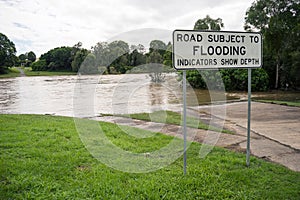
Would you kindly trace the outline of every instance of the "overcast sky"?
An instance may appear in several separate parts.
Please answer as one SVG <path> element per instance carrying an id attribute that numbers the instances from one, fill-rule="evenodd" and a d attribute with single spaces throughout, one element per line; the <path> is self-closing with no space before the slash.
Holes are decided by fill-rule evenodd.
<path id="1" fill-rule="evenodd" d="M 137 42 L 143 32 L 154 32 L 150 30 L 163 29 L 171 31 L 178 29 L 193 29 L 194 24 L 198 19 L 203 18 L 208 15 L 213 18 L 221 18 L 225 26 L 223 30 L 238 31 L 243 31 L 244 18 L 247 10 L 251 5 L 254 0 L 167 0 L 79 0 L 0 0 L 0 32 L 4 34 L 15 43 L 17 50 L 17 55 L 30 51 L 34 51 L 39 56 L 44 53 L 53 48 L 63 46 L 72 46 L 81 40 L 84 47 L 88 49 L 96 44 L 97 42 L 110 40 L 120 34 L 130 31 L 127 35 L 131 33 L 135 33 L 139 28 L 145 31 L 137 31 L 138 34 L 134 36 Z"/>

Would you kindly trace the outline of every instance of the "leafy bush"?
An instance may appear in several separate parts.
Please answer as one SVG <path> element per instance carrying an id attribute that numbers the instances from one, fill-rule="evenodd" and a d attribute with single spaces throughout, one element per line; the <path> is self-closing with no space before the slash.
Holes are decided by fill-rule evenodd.
<path id="1" fill-rule="evenodd" d="M 47 64 L 47 68 L 43 70 L 52 71 L 70 71 L 72 70 L 71 63 L 73 58 L 71 57 L 72 49 L 73 51 L 72 47 L 66 47 L 62 46 L 64 47 L 58 47 L 50 50 L 46 53 L 42 55 L 41 55 L 40 59 L 45 60 Z"/>
<path id="2" fill-rule="evenodd" d="M 40 60 L 39 60 L 35 62 L 32 63 L 30 67 L 32 68 L 32 71 L 43 71 L 47 70 L 47 65 L 46 60 L 42 59 Z"/>
<path id="3" fill-rule="evenodd" d="M 263 68 L 259 68 L 259 69 L 252 70 L 252 80 L 251 82 L 252 86 L 252 90 L 255 91 L 267 91 L 269 88 L 269 77 L 267 73 Z"/>
<path id="4" fill-rule="evenodd" d="M 206 85 L 200 73 L 196 70 L 191 70 L 186 72 L 186 78 L 190 85 L 195 88 L 206 88 Z"/>
<path id="5" fill-rule="evenodd" d="M 210 89 L 222 89 L 222 81 L 224 86 L 227 91 L 239 90 L 240 91 L 246 91 L 248 87 L 248 73 L 247 69 L 222 69 L 219 71 L 212 70 L 214 71 L 207 70 L 199 72 L 197 70 L 193 70 L 187 71 L 187 80 L 192 87 L 206 89 L 207 87 L 206 83 L 210 83 Z M 268 90 L 269 86 L 269 76 L 263 68 L 261 68 L 252 70 L 252 91 L 264 91 Z"/>

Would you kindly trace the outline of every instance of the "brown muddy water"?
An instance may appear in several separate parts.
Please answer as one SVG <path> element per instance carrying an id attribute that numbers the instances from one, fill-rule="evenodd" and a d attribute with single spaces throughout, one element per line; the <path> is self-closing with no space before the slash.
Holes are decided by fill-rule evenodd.
<path id="1" fill-rule="evenodd" d="M 37 114 L 51 114 L 67 116 L 94 116 L 103 113 L 115 114 L 126 113 L 149 112 L 156 110 L 177 110 L 182 107 L 182 85 L 175 73 L 166 75 L 165 82 L 158 84 L 152 83 L 150 77 L 145 74 L 108 75 L 94 76 L 55 76 L 49 77 L 45 76 L 37 77 L 21 77 L 5 79 L 0 79 L 0 113 Z M 193 89 L 188 86 L 187 93 L 188 106 L 192 106 L 204 104 L 217 103 L 248 98 L 246 93 L 226 93 L 223 91 L 213 91 Z M 252 97 L 270 98 L 274 99 L 289 96 L 289 98 L 299 98 L 299 94 L 275 93 L 254 93 Z"/>

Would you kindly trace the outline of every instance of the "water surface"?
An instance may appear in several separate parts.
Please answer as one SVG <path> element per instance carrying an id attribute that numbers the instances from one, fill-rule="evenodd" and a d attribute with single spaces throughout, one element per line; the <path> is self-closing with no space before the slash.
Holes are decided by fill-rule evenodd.
<path id="1" fill-rule="evenodd" d="M 166 81 L 161 84 L 152 83 L 149 77 L 145 74 L 129 74 L 125 75 L 112 75 L 90 76 L 53 76 L 49 77 L 45 76 L 35 77 L 21 77 L 6 79 L 0 79 L 0 112 L 4 113 L 51 114 L 69 116 L 74 116 L 74 110 L 80 110 L 84 111 L 92 108 L 94 115 L 101 113 L 122 113 L 145 112 L 149 112 L 160 109 L 171 109 L 181 105 L 182 97 L 181 86 L 176 74 L 170 74 L 166 76 Z"/>
<path id="2" fill-rule="evenodd" d="M 103 113 L 109 114 L 124 113 L 151 112 L 155 110 L 180 110 L 182 107 L 182 85 L 175 73 L 171 73 L 166 76 L 165 82 L 158 84 L 152 83 L 150 77 L 146 74 L 100 75 L 102 76 L 57 76 L 21 77 L 4 79 L 0 79 L 0 113 L 39 114 L 51 114 L 67 116 L 81 115 L 86 116 L 92 115 L 93 116 Z M 233 99 L 247 99 L 247 95 L 245 92 L 229 93 L 225 95 L 224 91 L 215 91 L 199 90 L 188 87 L 187 92 L 187 99 L 189 107 L 201 104 L 209 104 L 213 102 L 223 101 Z M 253 98 L 278 99 L 286 98 L 291 99 L 299 99 L 299 93 L 275 92 L 271 93 L 253 93 Z"/>

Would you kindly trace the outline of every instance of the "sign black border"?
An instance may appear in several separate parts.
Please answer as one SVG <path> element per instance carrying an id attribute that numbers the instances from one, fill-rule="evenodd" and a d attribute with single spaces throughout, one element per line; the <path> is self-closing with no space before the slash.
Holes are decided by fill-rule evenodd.
<path id="1" fill-rule="evenodd" d="M 261 32 L 251 32 L 233 31 L 224 31 L 206 30 L 191 30 L 179 29 L 175 29 L 172 34 L 172 65 L 174 69 L 179 70 L 204 70 L 223 69 L 250 69 L 248 68 L 254 69 L 261 68 L 263 64 L 263 38 Z M 203 32 L 222 33 L 233 33 L 252 34 L 259 34 L 261 37 L 261 65 L 256 67 L 244 67 L 240 66 L 236 67 L 211 67 L 195 68 L 191 67 L 182 69 L 182 68 L 179 69 L 175 67 L 174 44 L 174 35 L 176 31 L 195 32 Z"/>

